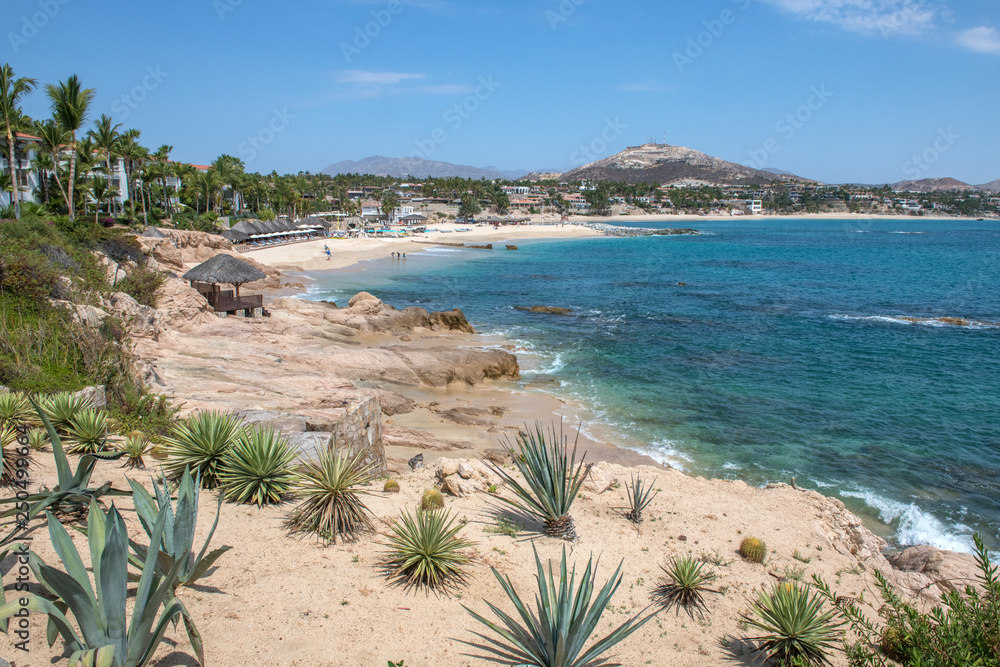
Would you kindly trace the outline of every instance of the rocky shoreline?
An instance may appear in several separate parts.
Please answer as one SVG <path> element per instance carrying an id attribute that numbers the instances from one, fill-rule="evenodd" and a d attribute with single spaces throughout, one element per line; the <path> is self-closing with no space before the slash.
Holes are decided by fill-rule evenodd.
<path id="1" fill-rule="evenodd" d="M 603 235 L 614 237 L 635 237 L 658 236 L 681 235 L 698 235 L 702 232 L 693 229 L 683 228 L 671 228 L 659 229 L 628 227 L 624 227 L 601 222 L 585 222 L 581 223 L 577 223 Z"/>

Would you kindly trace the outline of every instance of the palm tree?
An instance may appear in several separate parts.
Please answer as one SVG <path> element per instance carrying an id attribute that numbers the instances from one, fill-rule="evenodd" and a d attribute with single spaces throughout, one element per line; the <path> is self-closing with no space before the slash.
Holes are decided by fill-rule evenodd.
<path id="1" fill-rule="evenodd" d="M 89 188 L 89 192 L 91 196 L 95 201 L 95 225 L 98 224 L 98 218 L 102 203 L 108 202 L 110 211 L 112 201 L 119 195 L 119 191 L 110 184 L 109 180 L 105 179 L 92 179 Z"/>
<path id="2" fill-rule="evenodd" d="M 169 155 L 173 148 L 171 145 L 161 145 L 152 156 L 159 164 L 160 168 L 157 172 L 162 188 L 162 195 L 164 199 L 164 211 L 168 218 L 171 214 L 171 209 L 166 180 L 170 174 L 169 165 Z"/>
<path id="3" fill-rule="evenodd" d="M 206 213 L 212 201 L 214 201 L 214 193 L 222 186 L 222 181 L 214 167 L 205 172 L 198 172 L 192 181 L 194 189 L 199 196 L 204 196 L 206 203 Z"/>
<path id="4" fill-rule="evenodd" d="M 55 168 L 55 164 L 51 155 L 44 152 L 36 151 L 35 155 L 32 161 L 32 166 L 39 175 L 39 182 L 43 203 L 48 205 L 49 199 L 49 175 Z"/>
<path id="5" fill-rule="evenodd" d="M 97 122 L 94 129 L 89 132 L 88 136 L 93 142 L 96 148 L 102 151 L 106 160 L 108 173 L 107 177 L 110 183 L 115 171 L 114 165 L 112 163 L 112 154 L 118 152 L 121 135 L 118 131 L 122 124 L 114 124 L 112 120 L 109 116 L 103 114 Z"/>
<path id="6" fill-rule="evenodd" d="M 399 198 L 396 192 L 391 190 L 386 190 L 382 196 L 380 208 L 382 212 L 386 215 L 388 221 L 391 222 L 392 215 L 399 205 Z"/>
<path id="7" fill-rule="evenodd" d="M 82 89 L 79 78 L 74 74 L 58 85 L 46 84 L 46 92 L 50 100 L 54 119 L 63 131 L 70 135 L 70 165 L 65 196 L 71 222 L 75 219 L 74 198 L 74 187 L 76 178 L 77 142 L 77 133 L 84 124 L 95 94 L 95 89 Z"/>
<path id="8" fill-rule="evenodd" d="M 52 161 L 52 171 L 55 181 L 64 201 L 68 201 L 67 193 L 60 178 L 60 172 L 62 157 L 68 138 L 68 134 L 52 120 L 36 121 L 34 132 L 41 140 L 41 148 L 40 153 L 49 156 Z"/>
<path id="9" fill-rule="evenodd" d="M 8 174 L 14 189 L 13 200 L 16 219 L 20 219 L 20 197 L 17 191 L 17 166 L 15 142 L 16 134 L 24 129 L 30 121 L 22 113 L 20 107 L 21 98 L 33 91 L 38 82 L 34 79 L 27 77 L 16 78 L 14 73 L 9 64 L 5 63 L 0 70 L 0 123 L 5 131 L 8 154 Z"/>

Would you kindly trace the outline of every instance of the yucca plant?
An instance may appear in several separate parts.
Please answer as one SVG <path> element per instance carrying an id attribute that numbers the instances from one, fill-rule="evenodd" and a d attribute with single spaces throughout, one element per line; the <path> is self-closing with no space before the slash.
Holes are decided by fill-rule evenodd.
<path id="1" fill-rule="evenodd" d="M 165 439 L 164 449 L 167 457 L 164 468 L 169 478 L 177 479 L 188 469 L 201 479 L 202 487 L 210 489 L 218 486 L 218 477 L 224 457 L 243 429 L 240 421 L 231 414 L 216 412 L 201 412 L 176 425 L 172 435 Z"/>
<path id="2" fill-rule="evenodd" d="M 668 567 L 660 566 L 666 576 L 654 590 L 654 596 L 666 610 L 676 605 L 685 607 L 691 614 L 694 610 L 701 611 L 705 610 L 704 594 L 709 592 L 714 593 L 720 592 L 707 586 L 718 577 L 704 563 L 688 556 L 679 559 L 673 558 Z"/>
<path id="3" fill-rule="evenodd" d="M 27 434 L 29 448 L 37 452 L 44 451 L 49 444 L 49 439 L 47 434 L 43 428 L 31 428 Z"/>
<path id="4" fill-rule="evenodd" d="M 298 471 L 298 486 L 293 494 L 304 501 L 290 513 L 285 525 L 294 533 L 314 533 L 326 542 L 336 542 L 339 537 L 346 540 L 356 540 L 362 533 L 374 530 L 369 511 L 359 496 L 368 492 L 358 488 L 371 480 L 372 465 L 364 462 L 365 452 L 361 451 L 352 457 L 349 452 L 325 449 L 316 460 L 307 461 Z"/>
<path id="5" fill-rule="evenodd" d="M 766 659 L 774 659 L 778 664 L 790 667 L 794 665 L 830 665 L 828 654 L 834 649 L 842 634 L 841 628 L 845 625 L 836 610 L 822 611 L 823 599 L 820 595 L 812 593 L 808 586 L 788 582 L 776 584 L 769 592 L 761 592 L 751 607 L 752 615 L 742 613 L 742 619 L 749 625 L 761 630 L 766 634 L 748 639 L 761 642 L 758 649 Z"/>
<path id="6" fill-rule="evenodd" d="M 125 454 L 126 462 L 124 466 L 130 469 L 145 469 L 145 462 L 143 457 L 149 452 L 149 442 L 143 434 L 129 435 L 121 446 L 120 450 Z"/>
<path id="7" fill-rule="evenodd" d="M 237 436 L 236 440 L 226 453 L 219 474 L 219 481 L 227 500 L 242 503 L 253 503 L 259 506 L 278 502 L 295 487 L 296 475 L 292 467 L 296 455 L 286 440 L 272 427 L 255 426 L 245 430 Z"/>
<path id="8" fill-rule="evenodd" d="M 6 424 L 12 427 L 15 427 L 21 424 L 31 424 L 35 423 L 35 417 L 29 401 L 23 394 L 14 392 L 0 393 L 0 426 Z"/>
<path id="9" fill-rule="evenodd" d="M 75 472 L 71 469 L 59 436 L 41 408 L 34 404 L 38 415 L 48 434 L 51 444 L 57 472 L 57 484 L 52 490 L 44 487 L 40 491 L 25 498 L 13 497 L 0 500 L 0 506 L 10 504 L 18 505 L 0 513 L 0 519 L 22 514 L 21 503 L 28 503 L 27 516 L 17 522 L 10 533 L 0 540 L 0 546 L 8 542 L 43 510 L 50 510 L 58 515 L 81 518 L 93 500 L 108 496 L 128 496 L 130 492 L 114 489 L 110 481 L 95 489 L 89 487 L 94 467 L 98 461 L 114 461 L 124 455 L 120 452 L 101 452 L 83 455 L 79 461 Z"/>
<path id="10" fill-rule="evenodd" d="M 17 432 L 13 426 L 9 424 L 0 424 L 0 455 L 2 455 L 2 468 L 0 468 L 0 485 L 7 485 L 11 483 L 16 479 L 17 467 L 17 462 L 20 457 L 17 447 Z"/>
<path id="11" fill-rule="evenodd" d="M 221 495 L 218 500 L 215 520 L 200 551 L 195 555 L 193 551 L 193 544 L 196 527 L 201 482 L 188 471 L 184 471 L 178 484 L 176 505 L 172 504 L 167 481 L 163 480 L 162 487 L 153 482 L 155 498 L 142 485 L 130 480 L 136 512 L 144 530 L 150 538 L 150 545 L 157 544 L 153 539 L 156 524 L 161 514 L 166 514 L 156 565 L 160 573 L 164 575 L 173 570 L 175 563 L 180 562 L 175 585 L 189 587 L 199 580 L 215 563 L 217 559 L 233 547 L 223 546 L 208 553 L 208 548 L 218 524 L 222 502 Z M 148 548 L 130 541 L 134 554 L 131 558 L 132 563 L 137 566 L 146 561 Z"/>
<path id="12" fill-rule="evenodd" d="M 42 399 L 40 404 L 45 415 L 58 432 L 63 433 L 67 431 L 76 415 L 81 411 L 94 409 L 90 399 L 70 392 L 60 392 Z"/>
<path id="13" fill-rule="evenodd" d="M 87 409 L 77 412 L 66 429 L 66 436 L 67 452 L 72 453 L 92 453 L 103 451 L 107 442 L 108 432 L 107 414 L 101 411 Z"/>
<path id="14" fill-rule="evenodd" d="M 575 541 L 576 534 L 572 518 L 568 513 L 589 471 L 583 460 L 576 464 L 576 442 L 570 457 L 563 435 L 552 427 L 547 437 L 540 424 L 536 424 L 534 432 L 518 433 L 517 440 L 519 451 L 515 452 L 508 438 L 505 447 L 514 465 L 524 478 L 523 483 L 506 470 L 488 459 L 483 460 L 503 481 L 513 492 L 514 498 L 499 496 L 499 500 L 538 518 L 543 522 L 545 535 Z"/>
<path id="15" fill-rule="evenodd" d="M 471 560 L 459 550 L 474 546 L 472 542 L 457 535 L 463 526 L 445 511 L 418 511 L 412 514 L 404 510 L 399 520 L 391 525 L 392 533 L 387 536 L 391 550 L 385 561 L 385 566 L 392 576 L 401 581 L 408 587 L 423 587 L 444 590 L 465 582 L 464 570 Z"/>
<path id="16" fill-rule="evenodd" d="M 625 516 L 627 519 L 637 525 L 642 522 L 642 513 L 649 505 L 659 492 L 654 490 L 652 484 L 647 485 L 643 483 L 640 476 L 631 477 L 630 483 L 626 485 L 626 488 L 629 505 L 626 511 Z"/>
<path id="17" fill-rule="evenodd" d="M 49 566 L 35 552 L 28 555 L 28 563 L 37 580 L 56 601 L 26 592 L 0 607 L 0 621 L 20 612 L 25 597 L 28 611 L 47 615 L 49 620 L 49 646 L 61 635 L 71 652 L 69 665 L 95 665 L 109 667 L 140 667 L 150 662 L 168 626 L 179 619 L 183 620 L 188 637 L 202 665 L 204 660 L 201 638 L 183 603 L 171 594 L 180 566 L 180 561 L 163 577 L 156 570 L 157 551 L 151 550 L 143 565 L 133 605 L 128 605 L 128 536 L 124 521 L 113 504 L 107 514 L 92 500 L 88 516 L 88 534 L 93 582 L 81 557 L 66 530 L 54 515 L 47 513 L 49 535 L 54 549 L 62 562 L 64 570 Z M 161 538 L 166 520 L 166 513 L 161 513 L 154 526 L 152 539 L 156 544 Z M 70 624 L 67 614 L 72 614 L 80 633 Z"/>
<path id="18" fill-rule="evenodd" d="M 641 612 L 586 648 L 586 644 L 597 627 L 601 616 L 608 606 L 622 580 L 622 562 L 594 598 L 596 570 L 591 556 L 577 586 L 576 566 L 568 573 L 565 546 L 562 551 L 558 581 L 550 561 L 547 574 L 535 551 L 537 592 L 535 603 L 537 613 L 533 613 L 517 593 L 509 578 L 490 568 L 514 606 L 520 622 L 491 603 L 485 602 L 502 623 L 496 623 L 465 607 L 474 618 L 497 634 L 500 638 L 474 633 L 488 644 L 476 646 L 499 656 L 504 663 L 535 667 L 588 667 L 592 665 L 614 665 L 598 659 L 641 627 L 657 614 L 658 610 L 645 615 Z"/>

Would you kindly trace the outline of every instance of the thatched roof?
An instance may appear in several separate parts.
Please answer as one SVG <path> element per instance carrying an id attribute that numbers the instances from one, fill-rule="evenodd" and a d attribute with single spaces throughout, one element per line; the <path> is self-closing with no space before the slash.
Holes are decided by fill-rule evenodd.
<path id="1" fill-rule="evenodd" d="M 249 234 L 235 229 L 230 229 L 222 232 L 221 235 L 228 240 L 235 243 L 243 242 L 251 238 Z"/>
<path id="2" fill-rule="evenodd" d="M 159 229 L 154 227 L 149 227 L 142 232 L 141 236 L 148 238 L 169 238 L 169 235 L 168 235 Z"/>
<path id="3" fill-rule="evenodd" d="M 220 283 L 238 285 L 263 279 L 267 276 L 261 271 L 253 266 L 237 258 L 227 254 L 218 254 L 205 262 L 191 269 L 182 276 L 185 281 L 194 281 L 212 284 Z"/>

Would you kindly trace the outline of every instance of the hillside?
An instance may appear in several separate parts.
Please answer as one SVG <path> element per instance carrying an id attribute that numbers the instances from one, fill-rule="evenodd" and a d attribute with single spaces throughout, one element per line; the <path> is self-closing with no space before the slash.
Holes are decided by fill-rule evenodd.
<path id="1" fill-rule="evenodd" d="M 583 166 L 563 174 L 563 180 L 611 180 L 632 184 L 642 182 L 670 184 L 680 181 L 698 181 L 710 184 L 731 185 L 756 185 L 769 183 L 775 180 L 804 180 L 794 176 L 771 173 L 713 157 L 689 148 L 664 144 L 646 144 L 641 146 L 631 147 L 615 155 Z"/>
<path id="2" fill-rule="evenodd" d="M 390 176 L 400 178 L 411 177 L 420 178 L 433 177 L 437 178 L 458 177 L 472 179 L 484 178 L 489 179 L 513 180 L 526 174 L 525 170 L 505 171 L 492 167 L 480 168 L 424 159 L 419 157 L 391 158 L 380 156 L 371 156 L 358 161 L 345 160 L 331 165 L 320 172 L 330 175 L 357 173 Z"/>
<path id="3" fill-rule="evenodd" d="M 1000 192 L 1000 178 L 995 180 L 975 187 L 980 189 L 995 192 Z"/>
<path id="4" fill-rule="evenodd" d="M 973 186 L 953 178 L 930 178 L 919 180 L 906 180 L 890 184 L 894 191 L 900 191 L 925 192 L 946 191 L 963 191 L 977 189 L 977 187 L 984 189 L 989 189 L 982 186 Z M 996 181 L 993 183 L 1000 183 L 1000 181 Z"/>

